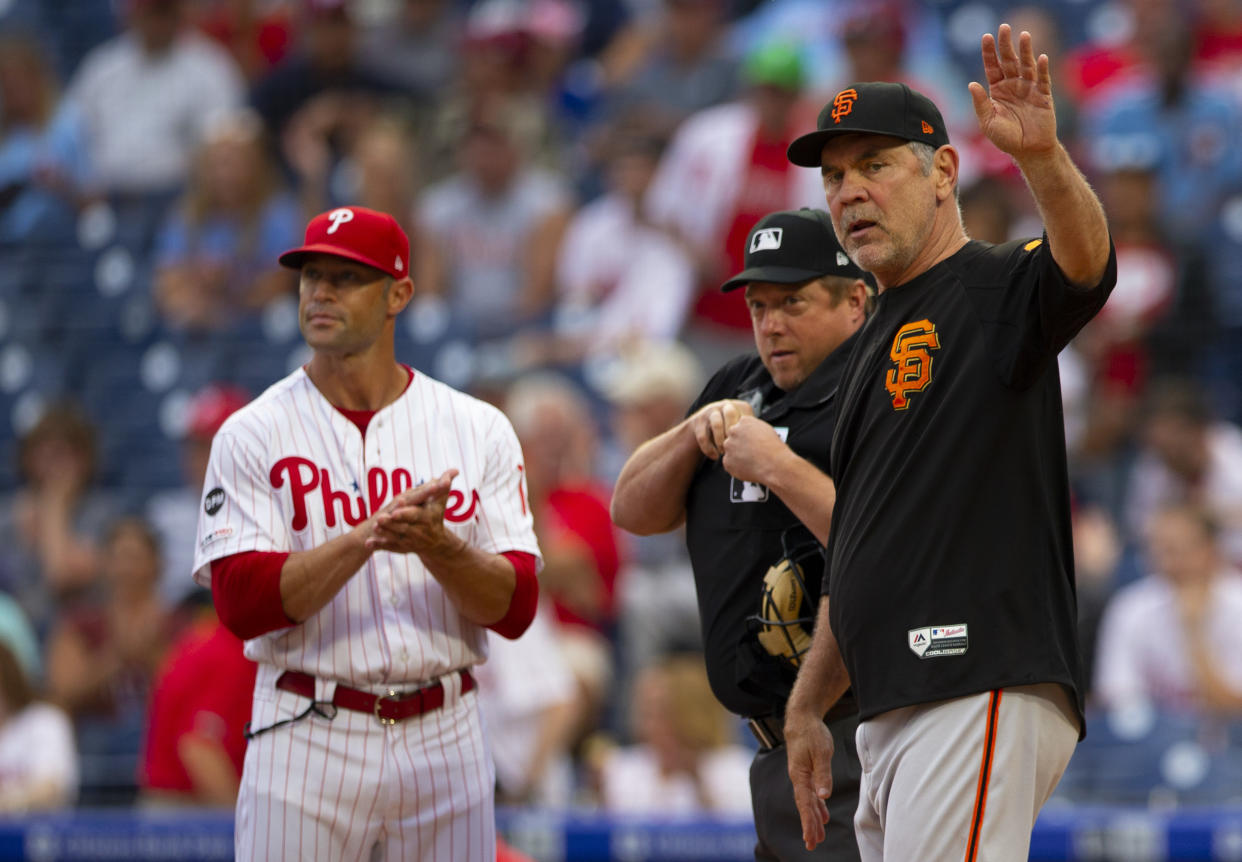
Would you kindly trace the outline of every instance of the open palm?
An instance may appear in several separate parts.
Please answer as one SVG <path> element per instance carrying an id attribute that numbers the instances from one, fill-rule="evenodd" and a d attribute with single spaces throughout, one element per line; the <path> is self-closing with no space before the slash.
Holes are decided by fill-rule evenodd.
<path id="1" fill-rule="evenodd" d="M 1047 54 L 1035 58 L 1030 33 L 1022 31 L 1015 51 L 1010 25 L 1001 23 L 995 38 L 989 32 L 981 38 L 981 52 L 988 89 L 973 81 L 969 86 L 975 111 L 982 133 L 1000 150 L 1012 156 L 1049 150 L 1056 146 L 1056 125 Z"/>

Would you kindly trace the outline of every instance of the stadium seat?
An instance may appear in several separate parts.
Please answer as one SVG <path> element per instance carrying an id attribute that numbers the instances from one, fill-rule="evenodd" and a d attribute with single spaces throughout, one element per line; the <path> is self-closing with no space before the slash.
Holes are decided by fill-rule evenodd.
<path id="1" fill-rule="evenodd" d="M 1089 714 L 1087 737 L 1079 745 L 1056 793 L 1062 801 L 1171 807 L 1242 799 L 1242 750 L 1229 745 L 1227 736 L 1209 721 L 1196 716 L 1162 711 L 1138 705 L 1124 709 Z"/>

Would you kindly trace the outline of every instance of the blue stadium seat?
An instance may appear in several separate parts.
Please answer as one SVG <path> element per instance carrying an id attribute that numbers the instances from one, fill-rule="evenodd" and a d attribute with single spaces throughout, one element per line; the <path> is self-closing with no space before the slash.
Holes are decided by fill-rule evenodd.
<path id="1" fill-rule="evenodd" d="M 118 6 L 111 0 L 60 0 L 51 4 L 40 0 L 16 0 L 17 7 L 37 7 L 33 10 L 24 10 L 23 22 L 37 25 L 53 46 L 61 79 L 68 80 L 85 55 L 92 49 L 117 33 L 119 26 L 117 15 Z"/>
<path id="2" fill-rule="evenodd" d="M 146 715 L 132 704 L 122 714 L 112 719 L 98 718 L 79 719 L 75 724 L 79 756 L 80 775 L 78 804 L 83 807 L 131 806 L 137 797 L 137 774 Z"/>
<path id="3" fill-rule="evenodd" d="M 1227 735 L 1209 721 L 1197 716 L 1159 711 L 1138 706 L 1124 710 L 1091 713 L 1088 717 L 1088 734 L 1078 747 L 1056 794 L 1064 801 L 1140 805 L 1158 804 L 1167 806 L 1242 801 L 1242 749 L 1230 745 Z"/>

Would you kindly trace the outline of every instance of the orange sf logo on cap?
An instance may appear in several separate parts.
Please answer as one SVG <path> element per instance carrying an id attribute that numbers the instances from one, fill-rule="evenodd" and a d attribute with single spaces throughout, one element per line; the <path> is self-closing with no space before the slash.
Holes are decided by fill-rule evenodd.
<path id="1" fill-rule="evenodd" d="M 835 123 L 840 123 L 841 119 L 851 113 L 853 105 L 859 96 L 854 88 L 850 88 L 841 91 L 835 96 L 832 104 L 833 109 L 830 115 L 833 119 Z"/>

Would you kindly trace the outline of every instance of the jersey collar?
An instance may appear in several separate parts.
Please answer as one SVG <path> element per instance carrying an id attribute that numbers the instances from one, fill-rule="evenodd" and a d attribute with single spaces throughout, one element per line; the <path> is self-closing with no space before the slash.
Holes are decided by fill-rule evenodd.
<path id="1" fill-rule="evenodd" d="M 856 331 L 823 361 L 803 383 L 782 395 L 772 380 L 771 375 L 762 364 L 740 386 L 743 400 L 753 393 L 760 396 L 759 401 L 763 406 L 759 411 L 759 418 L 769 422 L 792 410 L 818 407 L 833 398 L 841 381 L 846 362 L 858 336 Z"/>

